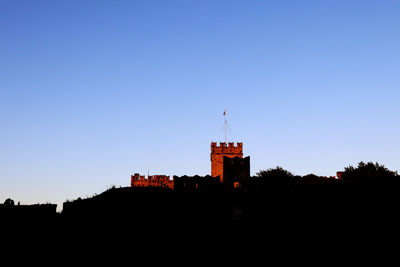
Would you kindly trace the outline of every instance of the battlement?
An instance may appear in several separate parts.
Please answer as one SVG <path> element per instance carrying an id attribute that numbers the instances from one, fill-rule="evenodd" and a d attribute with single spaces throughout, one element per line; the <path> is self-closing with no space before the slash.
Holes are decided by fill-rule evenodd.
<path id="1" fill-rule="evenodd" d="M 214 153 L 219 153 L 224 154 L 228 153 L 237 154 L 242 154 L 243 152 L 243 143 L 239 142 L 238 142 L 235 147 L 235 143 L 233 142 L 224 143 L 226 142 L 220 142 L 218 146 L 217 142 L 211 142 L 211 152 Z"/>
<path id="2" fill-rule="evenodd" d="M 165 187 L 173 189 L 174 185 L 174 184 L 173 180 L 170 180 L 170 176 L 162 175 L 156 175 L 148 176 L 146 180 L 145 175 L 141 175 L 138 173 L 133 174 L 135 175 L 131 175 L 131 187 Z"/>

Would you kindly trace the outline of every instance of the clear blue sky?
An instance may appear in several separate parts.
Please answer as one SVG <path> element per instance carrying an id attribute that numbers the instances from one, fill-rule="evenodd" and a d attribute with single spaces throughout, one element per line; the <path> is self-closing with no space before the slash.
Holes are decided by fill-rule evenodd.
<path id="1" fill-rule="evenodd" d="M 210 174 L 210 142 L 224 140 L 222 110 L 228 109 L 231 141 L 243 141 L 245 155 L 251 156 L 251 173 L 279 165 L 297 174 L 335 175 L 336 171 L 360 161 L 376 161 L 393 170 L 400 170 L 400 104 L 400 1 L 306 1 L 148 1 L 39 1 L 0 0 L 0 203 L 9 197 L 24 204 L 50 202 L 60 204 L 67 199 L 90 196 L 103 191 L 111 185 L 128 186 L 132 173 L 180 175 Z"/>

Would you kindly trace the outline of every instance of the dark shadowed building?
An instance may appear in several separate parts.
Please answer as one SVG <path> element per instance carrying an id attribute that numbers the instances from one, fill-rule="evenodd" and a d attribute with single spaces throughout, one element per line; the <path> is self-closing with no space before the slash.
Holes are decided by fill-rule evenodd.
<path id="1" fill-rule="evenodd" d="M 223 164 L 224 182 L 223 180 L 225 190 L 232 191 L 247 191 L 249 179 L 250 179 L 250 157 L 248 156 L 244 158 L 234 157 L 235 158 L 225 157 L 223 159 Z"/>

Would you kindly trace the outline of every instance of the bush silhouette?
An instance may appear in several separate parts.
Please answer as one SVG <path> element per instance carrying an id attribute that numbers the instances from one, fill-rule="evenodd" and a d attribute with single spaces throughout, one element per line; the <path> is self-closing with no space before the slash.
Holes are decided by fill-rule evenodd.
<path id="1" fill-rule="evenodd" d="M 5 206 L 14 206 L 14 200 L 10 199 L 12 198 L 7 198 L 4 203 Z"/>

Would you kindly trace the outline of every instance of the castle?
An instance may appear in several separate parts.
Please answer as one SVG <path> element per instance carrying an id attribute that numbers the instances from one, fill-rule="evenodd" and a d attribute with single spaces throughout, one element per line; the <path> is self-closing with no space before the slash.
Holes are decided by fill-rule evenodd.
<path id="1" fill-rule="evenodd" d="M 250 176 L 250 157 L 243 158 L 243 145 L 241 142 L 236 145 L 232 142 L 226 143 L 221 141 L 218 146 L 216 142 L 211 142 L 211 152 L 210 156 L 211 164 L 211 177 L 207 177 L 203 182 L 196 178 L 181 177 L 181 178 L 174 176 L 172 181 L 170 177 L 165 175 L 158 175 L 150 176 L 146 179 L 144 175 L 143 176 L 136 173 L 131 176 L 131 187 L 157 187 L 186 190 L 186 187 L 197 189 L 200 187 L 205 187 L 205 185 L 218 184 L 224 185 L 225 189 L 244 189 Z"/>

